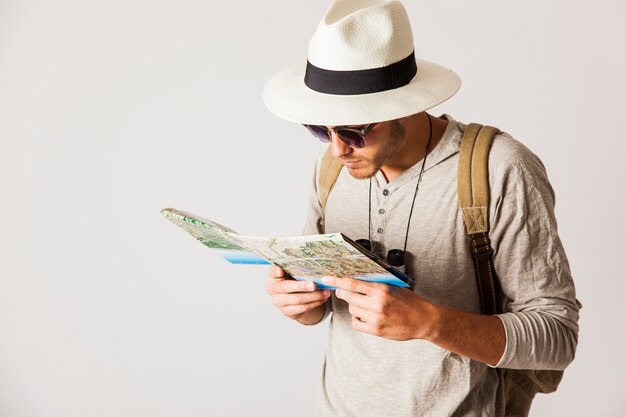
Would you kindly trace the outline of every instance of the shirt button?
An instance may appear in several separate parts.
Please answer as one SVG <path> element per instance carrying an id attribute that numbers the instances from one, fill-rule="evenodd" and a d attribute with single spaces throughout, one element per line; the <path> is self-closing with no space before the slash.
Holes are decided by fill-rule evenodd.
<path id="1" fill-rule="evenodd" d="M 378 214 L 384 214 L 385 212 L 385 210 L 381 208 L 378 212 L 380 213 Z"/>
<path id="2" fill-rule="evenodd" d="M 382 228 L 378 228 L 377 231 L 380 235 L 381 234 L 383 233 L 383 229 Z"/>
<path id="3" fill-rule="evenodd" d="M 383 194 L 384 196 L 388 196 L 389 194 L 389 192 L 386 188 L 384 191 L 383 189 Z"/>

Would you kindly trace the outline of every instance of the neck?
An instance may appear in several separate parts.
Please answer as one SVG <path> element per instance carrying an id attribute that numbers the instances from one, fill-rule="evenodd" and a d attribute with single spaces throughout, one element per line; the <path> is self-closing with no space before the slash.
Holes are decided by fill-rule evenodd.
<path id="1" fill-rule="evenodd" d="M 380 168 L 388 183 L 392 181 L 415 164 L 419 162 L 437 145 L 444 133 L 448 123 L 447 120 L 431 116 L 424 112 L 406 117 L 399 120 L 405 129 L 405 134 L 401 145 L 388 161 Z M 429 117 L 432 123 L 432 132 L 430 132 Z M 430 147 L 428 145 L 430 138 Z"/>

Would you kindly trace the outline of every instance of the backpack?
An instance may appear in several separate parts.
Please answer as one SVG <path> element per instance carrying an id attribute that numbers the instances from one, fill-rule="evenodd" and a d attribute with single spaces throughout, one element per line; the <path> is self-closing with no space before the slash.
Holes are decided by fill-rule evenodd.
<path id="1" fill-rule="evenodd" d="M 494 138 L 501 131 L 496 128 L 472 123 L 466 127 L 461 142 L 457 182 L 459 205 L 461 210 L 472 255 L 474 259 L 475 275 L 483 314 L 499 314 L 503 312 L 501 289 L 493 263 L 493 250 L 489 237 L 489 219 L 488 215 L 489 199 L 488 155 Z M 547 370 L 527 370 L 501 369 L 504 388 L 505 417 L 527 417 L 532 401 L 536 393 L 550 393 L 555 391 L 563 375 L 563 371 Z M 318 186 L 323 216 L 329 195 L 343 166 L 340 160 L 332 156 L 329 147 L 321 159 Z"/>

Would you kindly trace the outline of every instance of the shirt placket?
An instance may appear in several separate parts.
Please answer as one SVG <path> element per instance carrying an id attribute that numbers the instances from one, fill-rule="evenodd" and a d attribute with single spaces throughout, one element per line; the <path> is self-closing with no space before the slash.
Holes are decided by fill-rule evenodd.
<path id="1" fill-rule="evenodd" d="M 385 239 L 387 228 L 387 215 L 389 207 L 389 203 L 392 192 L 389 188 L 385 187 L 381 190 L 377 190 L 377 201 L 378 203 L 376 207 L 372 207 L 372 226 L 374 251 L 385 260 Z"/>

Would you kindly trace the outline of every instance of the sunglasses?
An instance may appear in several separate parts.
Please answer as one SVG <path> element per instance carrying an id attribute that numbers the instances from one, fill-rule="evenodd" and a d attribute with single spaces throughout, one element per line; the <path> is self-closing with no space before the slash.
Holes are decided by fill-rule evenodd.
<path id="1" fill-rule="evenodd" d="M 316 125 L 304 125 L 311 133 L 321 141 L 327 143 L 331 141 L 331 130 L 337 135 L 342 142 L 348 146 L 355 148 L 362 148 L 366 145 L 365 136 L 379 123 L 374 123 L 362 128 L 354 128 L 342 126 L 335 127 L 330 129 L 324 126 Z"/>

